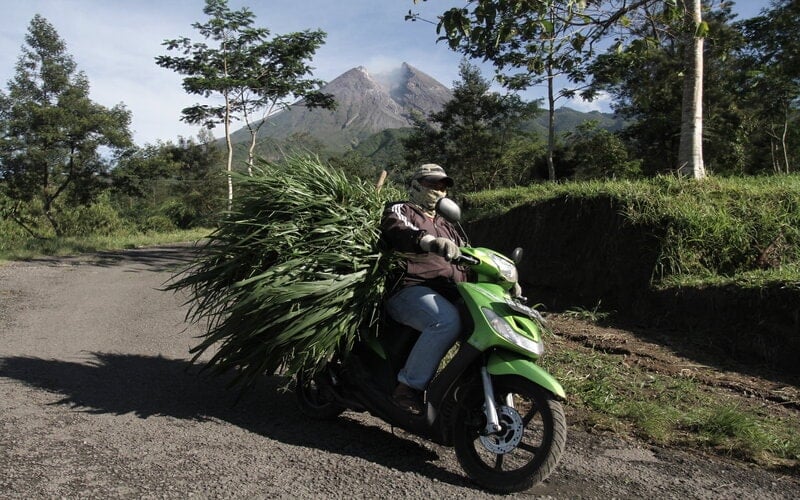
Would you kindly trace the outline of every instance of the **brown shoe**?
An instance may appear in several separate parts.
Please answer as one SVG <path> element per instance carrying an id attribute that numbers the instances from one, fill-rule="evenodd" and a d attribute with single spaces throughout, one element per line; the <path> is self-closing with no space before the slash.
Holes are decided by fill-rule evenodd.
<path id="1" fill-rule="evenodd" d="M 411 413 L 418 415 L 423 413 L 422 393 L 400 382 L 393 393 L 392 398 L 395 405 Z"/>

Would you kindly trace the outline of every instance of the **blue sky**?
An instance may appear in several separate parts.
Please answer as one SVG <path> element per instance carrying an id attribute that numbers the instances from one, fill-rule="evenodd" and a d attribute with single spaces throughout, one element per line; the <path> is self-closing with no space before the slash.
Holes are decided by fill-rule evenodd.
<path id="1" fill-rule="evenodd" d="M 187 36 L 196 41 L 202 39 L 190 24 L 207 19 L 202 12 L 205 0 L 0 0 L 0 10 L 4 18 L 0 28 L 0 81 L 4 90 L 12 77 L 30 21 L 36 13 L 41 14 L 54 26 L 81 70 L 86 73 L 90 82 L 92 99 L 108 107 L 123 102 L 132 113 L 132 130 L 137 144 L 195 136 L 200 128 L 180 122 L 180 109 L 200 101 L 199 97 L 186 95 L 181 86 L 181 76 L 157 66 L 154 61 L 156 55 L 169 54 L 161 44 L 166 39 Z M 458 66 L 461 56 L 449 50 L 443 42 L 436 43 L 435 26 L 426 23 L 405 21 L 404 16 L 411 9 L 432 20 L 448 7 L 465 4 L 463 0 L 431 0 L 415 4 L 410 0 L 228 0 L 233 11 L 247 5 L 256 15 L 256 25 L 269 28 L 274 35 L 307 29 L 323 29 L 328 35 L 325 45 L 319 49 L 311 64 L 316 77 L 328 81 L 356 66 L 363 66 L 373 73 L 389 70 L 406 61 L 450 87 L 458 77 Z M 757 15 L 760 9 L 768 5 L 768 0 L 739 0 L 735 9 L 742 19 Z M 574 102 L 569 105 L 578 109 L 607 109 L 602 101 L 591 103 Z M 534 89 L 525 95 L 529 100 L 541 96 L 542 89 Z M 488 65 L 484 76 L 492 77 Z"/>

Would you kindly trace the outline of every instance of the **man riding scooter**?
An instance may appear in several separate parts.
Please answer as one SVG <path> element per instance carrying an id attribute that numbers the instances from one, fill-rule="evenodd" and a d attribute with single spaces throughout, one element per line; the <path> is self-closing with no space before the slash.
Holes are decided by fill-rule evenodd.
<path id="1" fill-rule="evenodd" d="M 390 249 L 401 255 L 401 276 L 389 296 L 386 306 L 391 318 L 420 332 L 420 336 L 411 351 L 404 366 L 397 375 L 398 384 L 393 394 L 393 400 L 399 406 L 415 414 L 422 413 L 424 391 L 434 375 L 441 360 L 458 338 L 461 331 L 459 311 L 453 303 L 459 295 L 454 284 L 467 280 L 467 272 L 450 261 L 460 255 L 459 247 L 465 244 L 455 226 L 436 213 L 436 203 L 445 196 L 448 188 L 453 186 L 453 181 L 438 164 L 423 164 L 413 174 L 409 188 L 409 201 L 388 204 L 384 212 L 381 224 L 383 242 Z"/>

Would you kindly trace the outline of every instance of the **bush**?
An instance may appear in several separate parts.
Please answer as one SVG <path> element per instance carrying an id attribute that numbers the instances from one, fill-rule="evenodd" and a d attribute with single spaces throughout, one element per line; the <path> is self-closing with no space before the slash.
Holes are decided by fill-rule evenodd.
<path id="1" fill-rule="evenodd" d="M 565 152 L 564 162 L 572 163 L 575 180 L 604 179 L 623 179 L 640 177 L 642 173 L 641 160 L 631 160 L 623 142 L 616 134 L 600 128 L 595 120 L 579 125 L 576 131 L 567 136 L 569 146 Z"/>
<path id="2" fill-rule="evenodd" d="M 191 200 L 171 200 L 160 207 L 159 211 L 171 221 L 176 228 L 186 229 L 195 226 L 203 218 L 203 214 L 190 203 L 186 203 Z"/>
<path id="3" fill-rule="evenodd" d="M 29 236 L 18 224 L 8 219 L 0 218 L 0 245 L 0 251 L 5 251 L 14 248 L 27 239 Z"/>
<path id="4" fill-rule="evenodd" d="M 111 204 L 107 195 L 102 195 L 97 201 L 88 206 L 69 208 L 63 208 L 57 216 L 57 221 L 62 230 L 64 236 L 84 236 L 97 235 L 108 236 L 128 230 L 128 225 Z"/>
<path id="5" fill-rule="evenodd" d="M 165 215 L 153 215 L 148 217 L 138 225 L 138 229 L 143 232 L 168 232 L 176 230 L 176 226 L 172 220 Z"/>

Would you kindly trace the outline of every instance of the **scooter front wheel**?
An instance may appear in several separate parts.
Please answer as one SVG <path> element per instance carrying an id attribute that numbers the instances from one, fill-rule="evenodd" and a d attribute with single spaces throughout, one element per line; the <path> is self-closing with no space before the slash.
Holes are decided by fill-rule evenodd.
<path id="1" fill-rule="evenodd" d="M 501 431 L 487 435 L 484 431 L 486 423 L 482 388 L 476 386 L 458 406 L 454 421 L 453 444 L 459 462 L 469 477 L 479 485 L 494 492 L 507 493 L 525 490 L 546 479 L 558 463 L 566 443 L 566 420 L 561 404 L 548 392 L 529 380 L 518 376 L 501 376 L 492 379 Z"/>
<path id="2" fill-rule="evenodd" d="M 325 420 L 334 419 L 344 411 L 345 407 L 337 403 L 333 395 L 333 388 L 323 380 L 326 374 L 322 373 L 314 377 L 308 377 L 302 374 L 298 374 L 295 380 L 295 393 L 298 404 L 302 413 L 308 417 L 320 420 Z"/>

